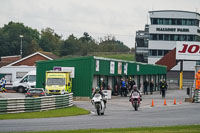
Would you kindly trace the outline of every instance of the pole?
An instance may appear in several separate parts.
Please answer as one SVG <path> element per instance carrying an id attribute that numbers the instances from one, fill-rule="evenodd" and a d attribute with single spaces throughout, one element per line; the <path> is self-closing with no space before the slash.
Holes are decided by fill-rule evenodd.
<path id="1" fill-rule="evenodd" d="M 18 36 L 21 38 L 21 43 L 20 52 L 21 58 L 22 56 L 22 40 L 24 36 L 22 35 Z"/>
<path id="2" fill-rule="evenodd" d="M 20 54 L 22 58 L 22 37 L 21 39 L 21 45 Z"/>
<path id="3" fill-rule="evenodd" d="M 180 61 L 180 76 L 179 89 L 182 90 L 183 86 L 183 61 L 184 60 Z"/>

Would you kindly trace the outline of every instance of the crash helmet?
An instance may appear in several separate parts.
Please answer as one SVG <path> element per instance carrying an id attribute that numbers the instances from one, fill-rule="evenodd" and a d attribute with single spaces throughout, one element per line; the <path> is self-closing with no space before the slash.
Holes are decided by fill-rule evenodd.
<path id="1" fill-rule="evenodd" d="M 99 92 L 100 90 L 101 89 L 97 86 L 96 88 L 95 86 L 95 92 Z"/>
<path id="2" fill-rule="evenodd" d="M 133 88 L 133 90 L 137 90 L 137 85 L 134 85 Z"/>

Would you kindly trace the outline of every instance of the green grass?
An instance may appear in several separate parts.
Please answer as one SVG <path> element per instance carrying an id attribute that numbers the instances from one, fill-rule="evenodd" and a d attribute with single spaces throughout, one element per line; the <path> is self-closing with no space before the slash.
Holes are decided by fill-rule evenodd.
<path id="1" fill-rule="evenodd" d="M 122 54 L 108 55 L 99 55 L 97 56 L 108 58 L 118 59 L 131 61 L 135 61 L 135 57 L 133 53 L 129 53 L 131 54 Z"/>
<path id="2" fill-rule="evenodd" d="M 161 127 L 149 127 L 133 128 L 126 128 L 110 129 L 92 129 L 76 130 L 68 130 L 60 131 L 62 130 L 56 131 L 47 131 L 31 132 L 20 132 L 21 133 L 199 133 L 200 131 L 200 125 L 189 125 L 185 126 L 177 126 Z M 19 132 L 15 132 L 15 133 L 19 133 Z"/>
<path id="3" fill-rule="evenodd" d="M 117 53 L 116 51 L 116 54 L 114 54 L 111 52 L 112 53 L 106 52 L 97 52 L 97 53 L 89 55 L 87 56 L 94 56 L 108 58 L 118 59 L 122 60 L 135 61 L 135 54 L 133 53 Z M 73 55 L 67 55 L 69 56 L 64 56 L 61 58 L 70 58 L 81 57 L 79 55 L 75 55 L 71 56 Z"/>
<path id="4" fill-rule="evenodd" d="M 36 112 L 24 113 L 8 114 L 1 114 L 0 116 L 0 120 L 7 119 L 27 119 L 42 118 L 59 117 L 73 116 L 80 115 L 89 114 L 90 112 L 84 109 L 77 107 L 73 106 L 73 107 L 64 108 L 62 109 L 58 109 L 46 111 Z"/>

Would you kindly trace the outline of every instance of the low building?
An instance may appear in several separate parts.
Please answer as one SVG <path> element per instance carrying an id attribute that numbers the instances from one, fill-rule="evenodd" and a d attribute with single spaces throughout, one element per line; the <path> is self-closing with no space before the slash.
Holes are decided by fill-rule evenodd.
<path id="1" fill-rule="evenodd" d="M 12 56 L 0 57 L 2 58 L 0 64 L 3 66 L 0 69 L 0 80 L 4 75 L 7 81 L 6 86 L 6 88 L 12 88 L 12 84 L 17 80 L 21 79 L 24 75 L 28 73 L 29 71 L 36 70 L 36 69 L 35 65 L 37 61 L 46 60 L 52 60 L 57 59 L 59 58 L 55 55 L 51 53 L 47 52 L 36 52 L 32 54 L 23 58 L 20 57 L 22 56 Z"/>
<path id="2" fill-rule="evenodd" d="M 36 87 L 40 88 L 44 88 L 45 78 L 45 72 L 49 70 L 53 70 L 55 66 L 56 67 L 74 67 L 75 70 L 74 77 L 72 80 L 72 93 L 73 91 L 75 97 L 91 97 L 92 93 L 92 88 L 94 88 L 97 86 L 101 86 L 102 82 L 103 80 L 105 84 L 105 89 L 112 89 L 119 85 L 120 85 L 120 81 L 123 77 L 124 81 L 125 79 L 129 79 L 131 78 L 135 80 L 136 84 L 139 88 L 139 89 L 143 90 L 143 81 L 147 79 L 149 81 L 153 79 L 155 84 L 158 84 L 161 78 L 166 78 L 166 67 L 157 65 L 134 62 L 134 61 L 119 60 L 107 58 L 91 56 L 87 57 L 84 57 L 65 59 L 49 61 L 43 61 L 37 62 L 36 67 Z M 155 87 L 154 89 L 156 90 L 159 88 Z"/>

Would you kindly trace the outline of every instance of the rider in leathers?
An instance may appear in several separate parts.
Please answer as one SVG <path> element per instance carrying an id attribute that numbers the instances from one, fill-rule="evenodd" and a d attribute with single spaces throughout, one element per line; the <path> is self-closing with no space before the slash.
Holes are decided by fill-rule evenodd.
<path id="1" fill-rule="evenodd" d="M 106 108 L 106 102 L 107 102 L 105 98 L 105 96 L 98 86 L 95 88 L 95 91 L 92 96 L 93 98 L 95 95 L 95 94 L 99 93 L 102 97 Z"/>
<path id="2" fill-rule="evenodd" d="M 129 99 L 129 101 L 131 101 L 131 97 L 134 92 L 135 92 L 139 93 L 140 97 L 140 101 L 142 101 L 142 96 L 140 91 L 138 90 L 136 84 L 135 86 L 134 84 L 133 89 L 131 92 Z"/>

